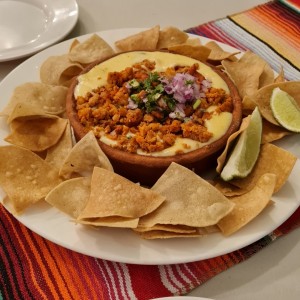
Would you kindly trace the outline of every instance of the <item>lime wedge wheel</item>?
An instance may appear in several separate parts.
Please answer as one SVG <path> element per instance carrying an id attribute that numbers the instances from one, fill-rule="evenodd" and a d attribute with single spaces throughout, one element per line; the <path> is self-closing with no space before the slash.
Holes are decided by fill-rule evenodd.
<path id="1" fill-rule="evenodd" d="M 228 181 L 234 178 L 243 178 L 247 176 L 252 170 L 255 164 L 259 154 L 260 150 L 262 131 L 262 118 L 260 113 L 257 107 L 256 107 L 251 116 L 249 125 L 240 135 L 220 175 L 224 181 Z"/>
<path id="2" fill-rule="evenodd" d="M 290 131 L 300 133 L 300 108 L 293 97 L 278 87 L 273 90 L 270 101 L 270 106 L 274 117 L 280 125 Z"/>

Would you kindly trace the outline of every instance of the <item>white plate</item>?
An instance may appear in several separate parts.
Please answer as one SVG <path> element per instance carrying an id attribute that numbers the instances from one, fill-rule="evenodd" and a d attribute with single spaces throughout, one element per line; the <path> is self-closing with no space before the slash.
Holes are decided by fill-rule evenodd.
<path id="1" fill-rule="evenodd" d="M 93 229 L 72 223 L 67 216 L 43 202 L 29 209 L 22 215 L 16 218 L 22 223 L 35 232 L 49 240 L 72 250 L 88 255 L 114 261 L 138 264 L 161 264 L 182 263 L 210 258 L 237 250 L 254 242 L 270 233 L 287 219 L 300 205 L 300 186 L 298 177 L 300 173 L 300 164 L 298 160 L 285 186 L 273 198 L 275 205 L 270 206 L 252 222 L 235 234 L 226 238 L 218 233 L 202 238 L 170 239 L 166 240 L 143 240 L 129 230 L 112 228 Z M 39 80 L 39 66 L 48 56 L 66 53 L 71 41 L 65 41 L 41 52 L 30 58 L 9 74 L 0 84 L 0 111 L 4 106 L 16 86 L 25 82 Z M 137 32 L 142 29 L 121 29 L 117 30 L 99 32 L 98 34 L 111 44 L 116 40 Z M 283 147 L 300 157 L 299 134 L 285 138 L 280 142 Z M 8 129 L 4 119 L 0 117 L 0 144 L 4 144 L 3 139 L 8 134 Z M 225 50 L 232 51 L 237 49 L 221 44 Z M 81 41 L 86 39 L 88 34 L 79 38 Z M 204 42 L 208 39 L 201 38 Z"/>
<path id="2" fill-rule="evenodd" d="M 19 58 L 27 56 L 37 52 L 61 40 L 67 35 L 76 24 L 78 17 L 78 7 L 75 0 L 50 0 L 18 0 L 14 1 L 8 0 L 0 0 L 0 62 Z"/>

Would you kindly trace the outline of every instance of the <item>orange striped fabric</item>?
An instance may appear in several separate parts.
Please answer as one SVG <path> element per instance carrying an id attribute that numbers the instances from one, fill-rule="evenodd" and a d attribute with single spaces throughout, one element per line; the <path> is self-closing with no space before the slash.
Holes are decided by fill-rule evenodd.
<path id="1" fill-rule="evenodd" d="M 262 5 L 255 8 L 256 9 L 249 10 L 243 13 L 236 14 L 230 17 L 231 20 L 246 31 L 265 43 L 281 56 L 285 57 L 295 66 L 300 69 L 300 61 L 299 57 L 300 45 L 300 36 L 299 15 L 286 9 L 283 16 L 282 10 L 278 10 L 277 6 L 273 4 L 274 5 Z"/>
<path id="2" fill-rule="evenodd" d="M 294 6 L 300 6 L 300 0 L 286 1 L 271 1 L 253 8 L 244 12 L 238 13 L 219 20 L 214 21 L 188 29 L 187 32 L 208 37 L 235 47 L 242 50 L 250 50 L 257 54 L 267 61 L 274 70 L 279 73 L 282 67 L 287 80 L 300 80 L 300 61 L 299 57 L 300 47 L 300 13 Z"/>

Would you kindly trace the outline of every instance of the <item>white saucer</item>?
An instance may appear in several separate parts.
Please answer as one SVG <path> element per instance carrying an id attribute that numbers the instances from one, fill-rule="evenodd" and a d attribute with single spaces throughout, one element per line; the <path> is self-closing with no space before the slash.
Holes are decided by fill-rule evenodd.
<path id="1" fill-rule="evenodd" d="M 70 32 L 77 22 L 78 16 L 78 6 L 75 0 L 53 0 L 49 1 L 45 0 L 19 0 L 15 1 L 7 0 L 2 0 L 0 3 L 0 62 L 28 56 L 41 50 L 61 40 Z"/>

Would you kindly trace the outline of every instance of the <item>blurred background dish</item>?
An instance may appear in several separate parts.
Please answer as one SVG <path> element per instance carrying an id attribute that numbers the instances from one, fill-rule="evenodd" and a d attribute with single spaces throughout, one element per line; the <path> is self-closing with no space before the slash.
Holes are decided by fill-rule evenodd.
<path id="1" fill-rule="evenodd" d="M 78 18 L 78 6 L 76 0 L 68 0 L 62 1 L 56 0 L 50 1 L 20 0 L 18 1 L 0 1 L 0 62 L 28 56 L 41 50 L 61 40 L 72 30 L 76 23 Z"/>

